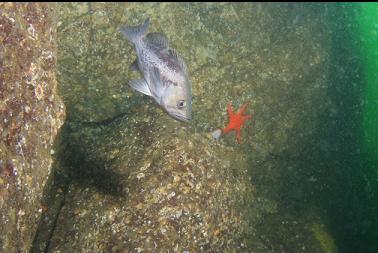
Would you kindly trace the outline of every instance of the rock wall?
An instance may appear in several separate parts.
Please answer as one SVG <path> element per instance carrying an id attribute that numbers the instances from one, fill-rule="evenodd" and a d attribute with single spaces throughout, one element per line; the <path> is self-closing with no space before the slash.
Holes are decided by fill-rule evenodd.
<path id="1" fill-rule="evenodd" d="M 30 249 L 41 214 L 45 209 L 40 202 L 45 184 L 51 171 L 53 150 L 52 145 L 65 116 L 65 108 L 57 93 L 56 68 L 56 13 L 54 4 L 36 3 L 0 3 L 0 164 L 0 231 L 0 252 L 26 252 Z"/>

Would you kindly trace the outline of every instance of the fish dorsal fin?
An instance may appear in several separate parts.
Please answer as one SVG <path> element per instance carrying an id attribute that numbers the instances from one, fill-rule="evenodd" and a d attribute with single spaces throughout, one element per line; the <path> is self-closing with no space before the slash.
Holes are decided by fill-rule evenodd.
<path id="1" fill-rule="evenodd" d="M 187 67 L 183 59 L 174 49 L 170 49 L 169 52 L 170 56 L 174 59 L 184 72 L 187 73 Z"/>
<path id="2" fill-rule="evenodd" d="M 167 38 L 165 34 L 157 32 L 151 32 L 153 33 L 149 33 L 146 37 L 146 42 L 162 50 L 166 49 L 167 50 L 169 46 L 169 43 Z"/>

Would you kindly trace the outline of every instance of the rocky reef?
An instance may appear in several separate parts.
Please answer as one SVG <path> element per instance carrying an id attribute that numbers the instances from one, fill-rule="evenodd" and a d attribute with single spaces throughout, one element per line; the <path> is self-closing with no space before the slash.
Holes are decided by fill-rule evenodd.
<path id="1" fill-rule="evenodd" d="M 153 252 L 337 252 L 337 246 L 329 230 L 323 210 L 317 207 L 316 195 L 325 185 L 319 182 L 329 173 L 323 160 L 330 159 L 329 116 L 334 113 L 333 98 L 329 92 L 332 36 L 329 30 L 330 9 L 321 4 L 203 3 L 92 3 L 22 4 L 2 3 L 0 10 L 0 111 L 1 140 L 0 145 L 0 228 L 7 233 L 0 235 L 0 249 L 6 252 Z M 151 20 L 149 32 L 165 32 L 171 44 L 184 58 L 188 66 L 193 92 L 193 120 L 188 124 L 173 120 L 150 98 L 130 89 L 127 83 L 138 75 L 128 70 L 136 56 L 133 48 L 118 30 L 121 25 L 136 25 L 142 23 L 148 16 Z M 229 101 L 236 108 L 249 101 L 248 113 L 254 117 L 242 129 L 242 144 L 236 143 L 234 134 L 228 134 L 217 141 L 211 138 L 211 131 L 227 124 L 226 106 Z M 65 116 L 65 109 L 57 93 L 57 80 L 60 93 L 67 109 L 67 120 L 53 146 L 54 140 Z"/>
<path id="2" fill-rule="evenodd" d="M 62 156 L 48 201 L 50 209 L 43 218 L 35 248 L 37 252 L 292 252 L 322 252 L 323 243 L 306 216 L 308 210 L 299 206 L 308 198 L 306 188 L 313 183 L 311 175 L 301 170 L 303 164 L 299 158 L 311 151 L 316 151 L 323 142 L 314 141 L 323 115 L 330 107 L 327 85 L 330 37 L 327 31 L 327 10 L 320 5 L 313 4 L 305 8 L 300 4 L 160 3 L 133 4 L 97 3 L 69 3 L 59 5 L 58 38 L 59 53 L 58 76 L 63 98 L 67 105 L 68 122 L 63 134 Z M 193 85 L 193 121 L 189 124 L 180 123 L 171 118 L 149 98 L 131 90 L 126 83 L 135 75 L 129 72 L 129 66 L 136 58 L 131 46 L 117 30 L 123 24 L 135 25 L 142 23 L 147 17 L 151 18 L 150 32 L 161 31 L 167 34 L 171 44 L 186 60 Z M 236 107 L 250 101 L 249 113 L 253 113 L 253 120 L 247 123 L 242 133 L 243 144 L 237 145 L 234 134 L 226 135 L 219 143 L 211 139 L 211 131 L 226 124 L 226 106 L 229 101 Z M 294 192 L 293 197 L 288 198 L 285 194 Z M 285 207 L 295 207 L 294 213 Z M 290 185 L 296 185 L 297 193 Z"/>
<path id="3" fill-rule="evenodd" d="M 50 174 L 53 161 L 52 156 L 53 152 L 52 147 L 56 135 L 64 120 L 65 114 L 64 106 L 57 92 L 56 69 L 56 11 L 54 4 L 36 3 L 23 4 L 19 3 L 0 3 L 0 146 L 0 231 L 0 252 L 27 252 L 30 248 L 42 213 L 45 209 L 41 203 L 42 194 L 47 180 Z"/>

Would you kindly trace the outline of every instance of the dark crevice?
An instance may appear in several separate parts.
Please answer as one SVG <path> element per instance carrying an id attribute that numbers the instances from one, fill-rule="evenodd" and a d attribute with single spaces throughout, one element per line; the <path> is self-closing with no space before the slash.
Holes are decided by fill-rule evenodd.
<path id="1" fill-rule="evenodd" d="M 54 158 L 54 162 L 52 168 L 52 173 L 49 178 L 44 189 L 42 200 L 42 213 L 30 253 L 36 253 L 47 252 L 50 240 L 54 232 L 60 212 L 65 203 L 65 196 L 69 187 L 69 178 L 63 168 L 63 164 L 64 164 L 71 160 L 65 154 L 68 145 L 64 141 L 67 135 L 67 124 L 65 123 L 62 127 L 55 141 L 54 146 L 55 153 Z"/>

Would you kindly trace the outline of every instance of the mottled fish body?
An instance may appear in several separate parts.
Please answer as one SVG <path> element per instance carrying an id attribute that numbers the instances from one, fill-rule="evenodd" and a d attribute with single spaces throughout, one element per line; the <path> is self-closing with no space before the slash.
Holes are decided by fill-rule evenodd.
<path id="1" fill-rule="evenodd" d="M 136 26 L 122 27 L 121 31 L 126 38 L 133 44 L 137 55 L 137 60 L 130 66 L 131 70 L 139 70 L 144 77 L 138 80 L 132 80 L 128 83 L 132 88 L 146 95 L 153 97 L 158 104 L 171 116 L 179 120 L 188 122 L 191 118 L 192 100 L 191 91 L 191 86 L 186 65 L 183 59 L 174 49 L 170 48 L 167 37 L 162 33 L 155 32 L 147 34 L 149 23 L 149 18 L 142 25 Z"/>

